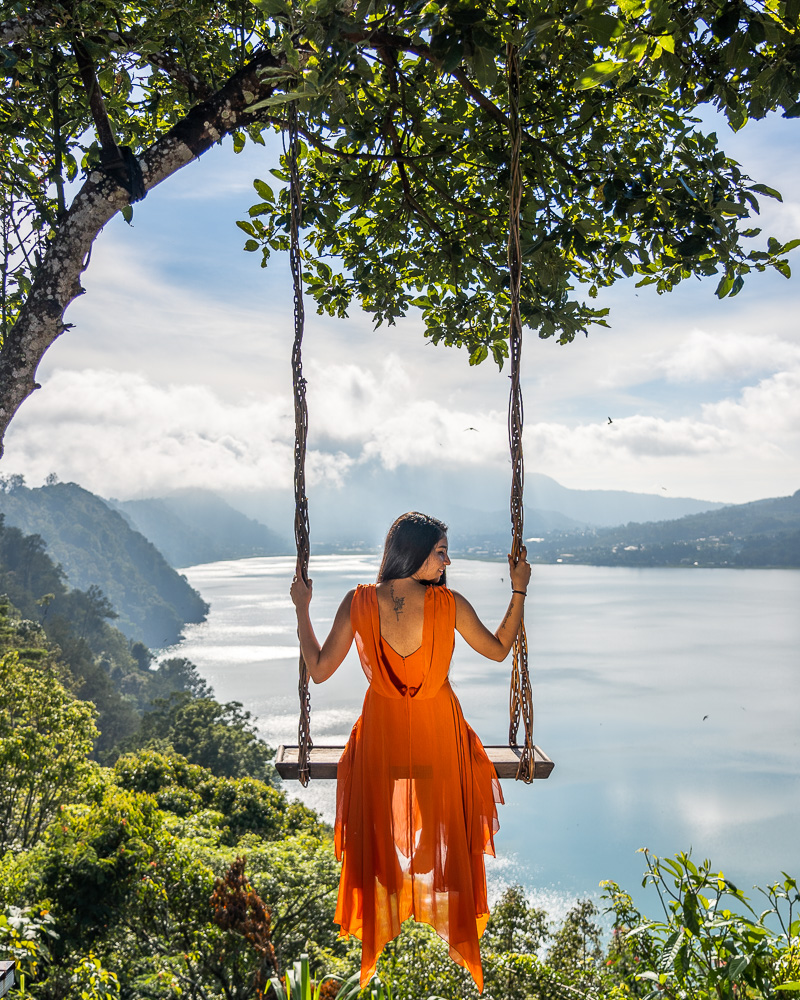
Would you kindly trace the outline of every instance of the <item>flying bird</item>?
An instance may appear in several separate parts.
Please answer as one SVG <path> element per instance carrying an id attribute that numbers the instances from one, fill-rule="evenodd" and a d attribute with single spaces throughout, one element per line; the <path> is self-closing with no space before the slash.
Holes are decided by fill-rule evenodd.
<path id="1" fill-rule="evenodd" d="M 608 419 L 608 423 L 610 426 L 613 422 L 611 418 L 609 416 Z"/>
<path id="2" fill-rule="evenodd" d="M 707 720 L 709 716 L 704 714 L 702 722 Z"/>
<path id="3" fill-rule="evenodd" d="M 466 431 L 473 431 L 477 432 L 479 430 L 476 428 L 471 426 L 464 429 Z"/>

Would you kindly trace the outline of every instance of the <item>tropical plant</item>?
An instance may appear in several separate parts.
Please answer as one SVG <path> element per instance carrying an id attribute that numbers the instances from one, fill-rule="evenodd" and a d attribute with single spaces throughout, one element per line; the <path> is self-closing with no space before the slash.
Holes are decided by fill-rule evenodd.
<path id="1" fill-rule="evenodd" d="M 333 975 L 327 975 L 314 979 L 311 973 L 309 955 L 304 952 L 283 977 L 274 976 L 269 979 L 277 1000 L 326 1000 L 326 998 L 335 996 L 338 1000 L 353 1000 L 360 994 L 359 974 L 355 973 L 347 979 Z"/>
<path id="2" fill-rule="evenodd" d="M 718 871 L 713 870 L 708 859 L 697 865 L 686 852 L 673 858 L 660 858 L 644 850 L 648 868 L 642 883 L 655 887 L 662 909 L 662 919 L 652 920 L 640 915 L 629 895 L 613 882 L 605 882 L 604 895 L 614 916 L 614 936 L 608 962 L 635 991 L 646 998 L 665 997 L 681 1000 L 744 1000 L 747 996 L 767 1000 L 800 992 L 800 897 L 796 879 L 784 875 L 783 880 L 758 890 L 770 905 L 759 914 L 745 893 Z"/>

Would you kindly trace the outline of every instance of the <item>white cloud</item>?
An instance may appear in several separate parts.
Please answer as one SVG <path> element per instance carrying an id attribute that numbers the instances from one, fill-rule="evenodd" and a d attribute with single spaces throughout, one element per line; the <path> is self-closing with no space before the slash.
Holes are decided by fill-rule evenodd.
<path id="1" fill-rule="evenodd" d="M 98 493 L 123 497 L 157 494 L 185 486 L 238 490 L 291 488 L 293 465 L 293 413 L 285 396 L 263 400 L 250 396 L 235 404 L 224 401 L 205 386 L 189 385 L 156 386 L 137 374 L 90 370 L 79 372 L 65 371 L 55 374 L 24 408 L 9 432 L 3 472 L 21 472 L 35 483 L 53 471 L 63 480 L 73 480 Z M 308 482 L 340 482 L 351 461 L 344 454 L 311 450 L 308 456 Z"/>
<path id="2" fill-rule="evenodd" d="M 794 342 L 771 332 L 763 333 L 737 329 L 710 332 L 700 329 L 693 329 L 683 337 L 625 363 L 616 370 L 616 378 L 630 386 L 663 378 L 672 383 L 696 383 L 716 381 L 735 382 L 758 374 L 770 374 L 790 368 L 800 369 L 800 342 Z"/>
<path id="3" fill-rule="evenodd" d="M 203 385 L 157 385 L 136 374 L 90 370 L 58 372 L 25 406 L 10 431 L 3 472 L 22 472 L 34 483 L 52 471 L 100 493 L 122 497 L 159 494 L 181 486 L 202 486 L 236 492 L 292 488 L 293 412 L 287 395 L 260 398 L 251 394 L 231 403 Z M 527 421 L 524 444 L 528 470 L 544 472 L 571 487 L 628 489 L 649 492 L 663 483 L 670 495 L 693 495 L 709 499 L 744 500 L 794 491 L 800 484 L 800 371 L 772 375 L 725 400 L 696 407 L 691 415 L 672 418 L 640 414 L 596 422 Z M 390 354 L 376 370 L 349 364 L 311 370 L 318 387 L 312 402 L 308 484 L 341 485 L 358 463 L 378 464 L 389 470 L 471 468 L 479 476 L 504 474 L 507 463 L 506 413 L 488 409 L 466 410 L 430 396 L 397 357 Z"/>
<path id="4" fill-rule="evenodd" d="M 387 469 L 408 466 L 489 464 L 505 460 L 506 437 L 505 416 L 491 410 L 462 410 L 443 399 L 424 398 L 431 389 L 415 384 L 412 371 L 406 368 L 396 354 L 389 354 L 377 370 L 366 370 L 356 365 L 329 365 L 322 370 L 316 365 L 314 396 L 310 403 L 311 419 L 318 413 L 324 420 L 324 433 L 335 441 L 345 441 L 360 446 L 360 461 L 376 459 Z"/>

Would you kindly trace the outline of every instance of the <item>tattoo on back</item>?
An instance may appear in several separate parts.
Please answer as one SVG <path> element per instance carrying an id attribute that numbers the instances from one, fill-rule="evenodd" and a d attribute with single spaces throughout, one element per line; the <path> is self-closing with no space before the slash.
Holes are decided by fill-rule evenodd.
<path id="1" fill-rule="evenodd" d="M 390 586 L 390 592 L 393 602 L 393 607 L 398 623 L 401 613 L 403 612 L 403 608 L 405 601 L 405 597 L 396 597 L 394 593 L 393 583 Z"/>

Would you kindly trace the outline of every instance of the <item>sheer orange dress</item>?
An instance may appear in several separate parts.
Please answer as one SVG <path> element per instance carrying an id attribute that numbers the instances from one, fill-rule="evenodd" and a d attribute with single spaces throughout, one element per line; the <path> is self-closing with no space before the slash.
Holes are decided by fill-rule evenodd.
<path id="1" fill-rule="evenodd" d="M 425 596 L 422 646 L 403 658 L 381 636 L 376 587 L 358 586 L 351 605 L 351 620 L 361 664 L 369 682 L 361 715 L 353 729 L 338 768 L 335 846 L 342 868 L 335 919 L 344 935 L 351 934 L 362 940 L 361 985 L 368 983 L 383 947 L 399 933 L 403 921 L 409 917 L 430 924 L 449 945 L 451 958 L 471 972 L 479 991 L 483 983 L 479 941 L 488 917 L 484 854 L 494 855 L 493 837 L 498 828 L 496 804 L 503 802 L 499 781 L 476 734 L 466 722 L 448 679 L 455 635 L 455 598 L 445 587 L 428 586 Z"/>

